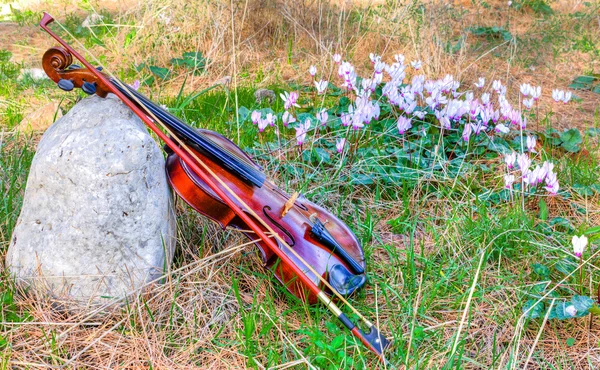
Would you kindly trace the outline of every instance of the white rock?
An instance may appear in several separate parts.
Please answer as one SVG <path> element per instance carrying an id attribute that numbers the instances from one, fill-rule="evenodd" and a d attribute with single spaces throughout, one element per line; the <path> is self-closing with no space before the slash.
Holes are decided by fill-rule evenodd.
<path id="1" fill-rule="evenodd" d="M 22 79 L 28 76 L 35 81 L 45 80 L 49 78 L 43 69 L 39 68 L 31 68 L 27 69 L 22 69 L 18 79 Z"/>
<path id="2" fill-rule="evenodd" d="M 124 297 L 139 292 L 144 285 L 160 277 L 171 261 L 175 244 L 176 227 L 170 189 L 165 174 L 163 155 L 140 120 L 113 95 L 106 99 L 93 96 L 83 100 L 47 130 L 40 141 L 31 168 L 24 197 L 24 203 L 10 243 L 6 258 L 8 268 L 17 280 L 54 299 L 66 299 L 72 308 L 114 304 Z"/>

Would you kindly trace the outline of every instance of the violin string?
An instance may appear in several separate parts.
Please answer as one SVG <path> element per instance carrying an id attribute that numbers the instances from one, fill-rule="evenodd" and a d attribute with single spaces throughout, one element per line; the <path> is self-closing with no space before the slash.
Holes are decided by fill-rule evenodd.
<path id="1" fill-rule="evenodd" d="M 210 142 L 211 144 L 230 155 L 241 162 L 241 166 L 248 165 L 251 167 L 245 167 L 248 171 L 252 172 L 256 172 L 263 173 L 255 168 L 255 164 L 245 157 L 241 156 L 237 153 L 234 152 L 214 141 L 210 138 L 198 131 L 196 131 L 193 133 Z M 156 104 L 142 94 L 136 91 L 132 91 L 132 88 L 119 79 L 113 78 L 110 80 L 117 80 L 120 82 L 121 86 L 125 86 L 126 90 L 120 90 L 130 98 L 134 95 L 139 96 L 145 98 L 143 104 L 146 105 L 150 105 L 154 109 L 163 112 L 169 119 L 178 120 L 178 118 L 166 110 Z M 182 125 L 186 123 L 181 122 Z M 184 136 L 186 134 L 181 134 Z"/>
<path id="2" fill-rule="evenodd" d="M 251 215 L 264 227 L 297 258 L 324 284 L 331 290 L 333 294 L 349 308 L 370 328 L 374 325 L 368 320 L 352 305 L 335 289 L 330 285 L 328 281 L 319 274 L 276 232 L 251 208 L 218 176 L 210 168 L 207 164 L 203 161 L 176 135 L 153 113 L 146 108 L 145 111 L 178 143 L 185 152 L 189 155 L 214 179 L 234 198 L 245 208 L 247 212 Z M 329 308 L 338 315 L 342 313 L 332 300 L 324 294 L 317 294 L 317 297 Z M 87 49 L 59 22 L 55 21 L 79 46 L 89 54 L 96 63 L 101 64 Z M 102 71 L 109 75 L 113 80 L 123 88 L 126 88 L 124 83 L 117 79 L 110 70 L 106 69 Z M 132 96 L 138 105 L 144 107 L 137 97 Z"/>

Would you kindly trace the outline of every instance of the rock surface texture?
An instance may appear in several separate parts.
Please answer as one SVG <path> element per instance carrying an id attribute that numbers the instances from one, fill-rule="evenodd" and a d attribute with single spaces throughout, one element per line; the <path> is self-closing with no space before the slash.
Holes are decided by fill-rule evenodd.
<path id="1" fill-rule="evenodd" d="M 163 155 L 141 121 L 113 95 L 106 99 L 93 96 L 83 100 L 47 130 L 39 143 L 28 178 L 22 210 L 16 225 L 6 257 L 7 266 L 17 281 L 55 299 L 67 299 L 74 307 L 106 305 L 125 302 L 122 298 L 139 292 L 145 284 L 158 278 L 171 261 L 175 244 L 176 226 L 170 191 L 165 174 Z"/>

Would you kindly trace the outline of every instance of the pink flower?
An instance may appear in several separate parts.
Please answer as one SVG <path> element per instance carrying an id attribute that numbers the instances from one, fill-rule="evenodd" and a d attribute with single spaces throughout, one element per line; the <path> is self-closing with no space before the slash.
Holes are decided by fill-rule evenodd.
<path id="1" fill-rule="evenodd" d="M 290 123 L 296 122 L 296 120 L 294 116 L 287 111 L 285 111 L 282 116 L 282 119 L 283 125 L 287 127 Z"/>
<path id="2" fill-rule="evenodd" d="M 479 78 L 477 83 L 474 83 L 474 84 L 477 88 L 481 88 L 480 89 L 484 87 L 485 83 L 485 78 L 481 77 Z"/>
<path id="3" fill-rule="evenodd" d="M 263 132 L 265 128 L 269 125 L 269 121 L 267 119 L 263 119 L 261 118 L 258 122 L 258 128 L 259 132 Z"/>
<path id="4" fill-rule="evenodd" d="M 581 257 L 588 243 L 588 238 L 584 235 L 579 236 L 581 237 L 575 236 L 572 237 L 572 242 L 574 253 L 577 257 Z"/>
<path id="5" fill-rule="evenodd" d="M 419 70 L 422 66 L 422 61 L 418 60 L 419 61 L 413 61 L 412 60 L 411 65 L 415 70 Z"/>
<path id="6" fill-rule="evenodd" d="M 532 98 L 530 99 L 523 99 L 523 106 L 524 104 L 526 108 L 531 109 L 534 103 L 534 99 Z"/>
<path id="7" fill-rule="evenodd" d="M 556 173 L 552 172 L 550 172 L 546 177 L 546 189 L 550 194 L 555 195 L 557 194 L 560 187 L 557 178 Z"/>
<path id="8" fill-rule="evenodd" d="M 296 103 L 298 99 L 298 94 L 297 92 L 293 92 L 287 93 L 289 92 L 285 92 L 280 94 L 280 98 L 284 101 L 284 108 L 287 110 L 291 108 L 292 106 L 296 107 L 300 107 Z"/>
<path id="9" fill-rule="evenodd" d="M 517 155 L 514 151 L 510 154 L 505 154 L 504 159 L 505 162 L 508 168 L 508 169 L 512 169 L 516 160 Z"/>
<path id="10" fill-rule="evenodd" d="M 499 124 L 495 126 L 495 130 L 496 132 L 506 134 L 510 132 L 510 129 L 506 126 L 503 124 Z"/>
<path id="11" fill-rule="evenodd" d="M 317 71 L 317 70 L 316 66 L 312 65 L 311 65 L 309 69 L 309 73 L 314 77 L 316 75 Z"/>
<path id="12" fill-rule="evenodd" d="M 342 125 L 345 126 L 345 127 L 350 125 L 351 123 L 352 116 L 348 113 L 342 113 L 340 118 L 341 120 Z"/>
<path id="13" fill-rule="evenodd" d="M 535 149 L 536 145 L 536 138 L 528 135 L 526 139 L 526 145 L 529 152 L 531 152 L 536 153 Z"/>
<path id="14" fill-rule="evenodd" d="M 462 135 L 462 139 L 466 142 L 468 142 L 472 132 L 472 126 L 469 124 L 465 124 Z"/>
<path id="15" fill-rule="evenodd" d="M 129 85 L 131 88 L 137 91 L 139 89 L 140 85 L 140 81 L 137 79 L 130 85 Z"/>
<path id="16" fill-rule="evenodd" d="M 529 168 L 531 164 L 531 160 L 528 155 L 529 154 L 523 153 L 522 153 L 517 156 L 517 161 L 519 168 L 524 176 L 527 173 Z"/>
<path id="17" fill-rule="evenodd" d="M 336 142 L 336 148 L 338 153 L 342 153 L 346 142 L 346 139 L 344 138 L 340 139 L 339 138 Z"/>
<path id="18" fill-rule="evenodd" d="M 262 116 L 260 111 L 255 111 L 257 110 L 253 111 L 251 115 L 251 119 L 254 125 L 255 124 L 259 124 L 257 123 L 261 120 Z"/>
<path id="19" fill-rule="evenodd" d="M 296 132 L 296 135 L 297 145 L 301 145 L 305 142 L 306 135 L 310 127 L 310 120 L 306 119 L 304 124 L 300 124 L 299 126 L 295 128 Z"/>
<path id="20" fill-rule="evenodd" d="M 528 84 L 521 84 L 520 87 L 520 92 L 526 97 L 530 94 L 531 90 L 531 86 Z"/>
<path id="21" fill-rule="evenodd" d="M 400 116 L 397 121 L 397 127 L 400 134 L 402 135 L 411 128 L 412 128 L 411 119 L 403 116 Z"/>
<path id="22" fill-rule="evenodd" d="M 530 92 L 531 93 L 531 97 L 536 101 L 541 97 L 541 86 L 536 86 L 538 87 L 531 87 Z"/>
<path id="23" fill-rule="evenodd" d="M 265 120 L 269 126 L 274 126 L 275 123 L 277 118 L 274 114 L 270 113 L 268 113 Z"/>
<path id="24" fill-rule="evenodd" d="M 321 124 L 321 125 L 325 125 L 327 122 L 328 118 L 328 114 L 327 110 L 323 108 L 316 114 L 317 121 L 318 119 Z"/>
<path id="25" fill-rule="evenodd" d="M 341 59 L 342 59 L 341 55 L 336 53 L 336 54 L 333 55 L 333 59 L 336 64 L 340 64 L 341 63 Z"/>
<path id="26" fill-rule="evenodd" d="M 510 174 L 508 174 L 504 176 L 505 184 L 505 188 L 510 189 L 512 189 L 512 186 L 515 180 L 515 176 Z"/>
<path id="27" fill-rule="evenodd" d="M 328 82 L 323 80 L 319 80 L 321 81 L 315 81 L 314 83 L 317 90 L 317 94 L 321 95 L 322 94 L 325 92 L 328 86 Z"/>

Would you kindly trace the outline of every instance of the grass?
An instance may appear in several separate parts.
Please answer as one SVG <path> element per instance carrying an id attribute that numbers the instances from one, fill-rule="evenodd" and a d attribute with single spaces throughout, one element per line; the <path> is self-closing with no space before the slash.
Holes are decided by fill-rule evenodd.
<path id="1" fill-rule="evenodd" d="M 261 9 L 253 2 L 241 8 L 190 9 L 175 1 L 163 9 L 154 3 L 126 14 L 103 9 L 104 24 L 89 30 L 80 28 L 81 10 L 56 13 L 70 31 L 125 80 L 154 78 L 143 90 L 192 125 L 221 132 L 250 153 L 286 192 L 299 190 L 311 200 L 331 210 L 351 226 L 363 244 L 368 259 L 369 285 L 350 300 L 360 311 L 373 320 L 394 343 L 388 354 L 392 363 L 412 368 L 523 368 L 529 356 L 528 368 L 594 368 L 600 364 L 598 319 L 588 317 L 563 321 L 526 318 L 522 311 L 528 301 L 547 294 L 558 302 L 575 293 L 595 297 L 598 281 L 597 241 L 587 253 L 582 284 L 570 246 L 570 237 L 600 223 L 599 150 L 597 137 L 583 135 L 582 150 L 572 155 L 546 141 L 541 143 L 544 158 L 555 160 L 563 193 L 556 197 L 537 196 L 509 201 L 501 196 L 501 158 L 476 154 L 471 147 L 457 165 L 435 171 L 406 159 L 393 161 L 384 149 L 397 144 L 400 136 L 390 131 L 372 139 L 371 145 L 338 173 L 334 159 L 327 164 L 315 149 L 302 156 L 289 141 L 278 142 L 272 131 L 258 134 L 255 126 L 237 123 L 236 107 L 282 111 L 282 101 L 256 103 L 253 91 L 262 86 L 278 92 L 308 88 L 307 67 L 329 59 L 328 49 L 341 50 L 365 70 L 370 50 L 390 55 L 398 51 L 425 61 L 428 74 L 458 73 L 466 85 L 483 74 L 490 80 L 508 76 L 513 84 L 540 81 L 547 92 L 555 85 L 566 87 L 575 75 L 593 72 L 598 60 L 598 27 L 593 25 L 597 5 L 582 5 L 575 10 L 550 2 L 554 14 L 545 13 L 542 1 L 522 1 L 520 10 L 508 10 L 503 2 L 484 2 L 468 7 L 435 7 L 430 4 L 340 7 L 328 2 Z M 261 267 L 256 253 L 237 232 L 222 231 L 178 202 L 178 249 L 167 281 L 103 320 L 79 315 L 68 317 L 51 309 L 51 302 L 18 290 L 5 273 L 0 278 L 2 296 L 0 346 L 2 366 L 118 367 L 184 368 L 213 366 L 219 368 L 273 368 L 279 366 L 329 368 L 370 368 L 379 366 L 375 358 L 342 329 L 322 306 L 309 306 L 294 298 Z M 60 92 L 51 83 L 17 78 L 21 69 L 32 63 L 18 54 L 23 49 L 10 44 L 14 56 L 0 53 L 0 186 L 4 193 L 0 207 L 0 248 L 5 252 L 21 207 L 27 174 L 40 133 L 27 136 L 14 129 L 29 110 L 47 97 L 62 100 L 65 113 L 83 95 Z M 598 126 L 598 96 L 588 92 L 575 92 L 582 100 L 575 111 L 559 108 L 541 122 L 557 129 L 576 127 L 583 130 Z M 192 50 L 201 50 L 210 61 L 206 72 L 198 74 L 168 62 Z M 232 74 L 231 39 L 237 42 L 236 82 L 198 94 L 220 77 Z M 13 16 L 21 31 L 33 26 L 34 16 L 26 10 Z M 163 82 L 149 67 L 169 68 L 171 76 Z M 158 22 L 159 14 L 178 20 L 170 24 Z M 218 27 L 199 27 L 209 21 L 220 20 Z M 39 50 L 52 44 L 44 36 Z M 230 11 L 238 21 L 231 30 Z M 323 132 L 324 141 L 335 136 Z M 445 166 L 453 159 L 440 158 Z M 326 148 L 333 158 L 336 149 Z"/>

